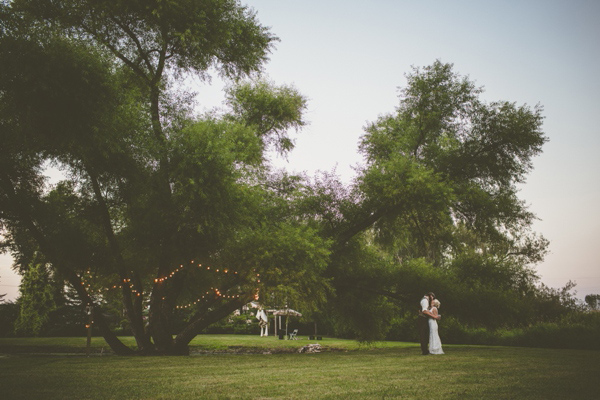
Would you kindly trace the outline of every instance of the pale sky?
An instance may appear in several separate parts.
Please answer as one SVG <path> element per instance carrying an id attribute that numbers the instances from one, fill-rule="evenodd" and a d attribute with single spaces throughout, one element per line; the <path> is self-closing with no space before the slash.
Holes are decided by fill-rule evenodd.
<path id="1" fill-rule="evenodd" d="M 596 0 L 523 0 L 486 1 L 478 0 L 373 0 L 369 1 L 329 0 L 242 0 L 257 11 L 259 21 L 280 38 L 265 71 L 269 79 L 280 84 L 292 84 L 310 100 L 306 117 L 310 124 L 297 135 L 296 148 L 287 160 L 275 159 L 275 164 L 295 172 L 336 171 L 347 182 L 355 175 L 352 167 L 363 161 L 356 150 L 365 125 L 382 114 L 393 112 L 398 103 L 398 88 L 406 84 L 404 75 L 414 66 L 427 66 L 437 59 L 453 64 L 456 72 L 467 75 L 486 90 L 482 97 L 487 101 L 504 100 L 533 106 L 539 103 L 544 107 L 544 130 L 550 141 L 534 161 L 535 169 L 522 189 L 521 196 L 540 219 L 533 227 L 550 241 L 550 255 L 536 268 L 544 284 L 558 288 L 572 280 L 577 283 L 577 297 L 600 292 L 600 263 L 596 257 L 600 227 L 600 142 L 597 122 L 600 106 L 600 2 Z M 0 294 L 8 293 L 7 298 L 16 299 L 19 279 L 10 270 L 11 258 L 0 255 Z M 220 81 L 214 80 L 212 86 L 196 85 L 201 105 L 208 108 L 218 105 L 222 98 Z"/>

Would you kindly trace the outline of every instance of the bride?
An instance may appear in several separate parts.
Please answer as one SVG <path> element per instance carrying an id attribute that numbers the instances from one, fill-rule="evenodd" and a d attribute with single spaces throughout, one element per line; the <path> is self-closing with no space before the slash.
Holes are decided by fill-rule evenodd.
<path id="1" fill-rule="evenodd" d="M 444 354 L 442 347 L 441 341 L 438 332 L 438 328 L 437 319 L 439 319 L 438 309 L 441 304 L 436 298 L 431 303 L 432 307 L 430 311 L 434 316 L 434 318 L 428 318 L 430 336 L 429 337 L 429 350 L 430 354 Z"/>

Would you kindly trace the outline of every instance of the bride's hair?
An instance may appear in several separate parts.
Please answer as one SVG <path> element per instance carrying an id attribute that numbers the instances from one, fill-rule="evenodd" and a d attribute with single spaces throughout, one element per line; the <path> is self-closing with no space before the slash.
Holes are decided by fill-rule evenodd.
<path id="1" fill-rule="evenodd" d="M 432 306 L 433 306 L 439 309 L 441 304 L 439 300 L 435 299 L 432 302 Z"/>

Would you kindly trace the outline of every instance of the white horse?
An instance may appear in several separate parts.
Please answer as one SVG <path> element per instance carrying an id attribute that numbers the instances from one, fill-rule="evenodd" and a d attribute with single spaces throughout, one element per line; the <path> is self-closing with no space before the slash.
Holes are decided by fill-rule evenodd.
<path id="1" fill-rule="evenodd" d="M 261 329 L 261 333 L 260 336 L 268 336 L 268 318 L 266 313 L 263 309 L 259 309 L 259 310 L 256 315 L 256 317 L 259 321 L 259 325 Z"/>

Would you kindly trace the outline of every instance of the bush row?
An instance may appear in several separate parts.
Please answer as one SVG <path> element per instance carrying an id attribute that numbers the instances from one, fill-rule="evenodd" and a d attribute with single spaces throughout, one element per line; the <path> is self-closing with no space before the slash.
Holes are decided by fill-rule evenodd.
<path id="1" fill-rule="evenodd" d="M 600 312 L 577 312 L 565 316 L 558 321 L 550 322 L 538 322 L 527 326 L 507 328 L 499 328 L 494 330 L 483 327 L 475 327 L 462 324 L 458 319 L 451 317 L 442 318 L 439 324 L 439 331 L 442 343 L 455 344 L 490 345 L 581 349 L 600 350 Z M 389 333 L 387 339 L 405 341 L 418 341 L 418 335 L 416 327 L 416 317 L 406 317 L 395 320 Z"/>

